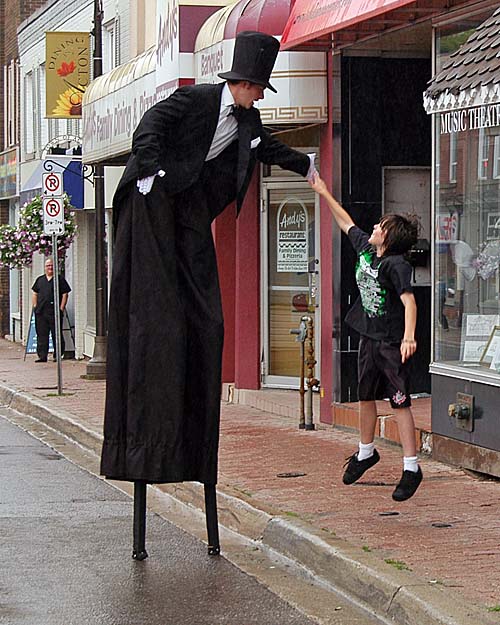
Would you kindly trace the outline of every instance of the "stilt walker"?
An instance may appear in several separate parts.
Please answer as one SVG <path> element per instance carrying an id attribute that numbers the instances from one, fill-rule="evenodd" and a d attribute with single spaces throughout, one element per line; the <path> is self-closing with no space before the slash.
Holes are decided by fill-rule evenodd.
<path id="1" fill-rule="evenodd" d="M 107 386 L 101 471 L 107 478 L 134 481 L 134 559 L 141 560 L 147 557 L 145 542 L 146 484 L 194 481 L 204 483 L 209 553 L 216 556 L 220 551 L 217 518 L 216 493 L 223 335 L 223 321 L 216 257 L 211 228 L 212 220 L 235 200 L 239 212 L 256 162 L 275 164 L 305 176 L 314 173 L 313 158 L 292 149 L 276 140 L 263 127 L 254 102 L 263 98 L 265 88 L 276 91 L 269 82 L 280 44 L 273 36 L 247 30 L 237 35 L 231 71 L 220 75 L 226 82 L 182 87 L 146 112 L 133 135 L 132 153 L 114 198 L 115 246 L 110 301 L 107 372 Z"/>

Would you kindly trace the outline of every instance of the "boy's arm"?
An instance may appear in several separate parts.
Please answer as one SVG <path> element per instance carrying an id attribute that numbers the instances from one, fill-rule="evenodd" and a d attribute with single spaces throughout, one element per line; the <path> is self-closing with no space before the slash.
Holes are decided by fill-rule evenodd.
<path id="1" fill-rule="evenodd" d="M 412 292 L 403 292 L 400 297 L 401 300 L 404 306 L 405 324 L 404 336 L 401 345 L 401 351 L 402 363 L 407 360 L 415 353 L 417 345 L 415 339 L 415 332 L 417 316 L 417 308 L 415 298 Z"/>
<path id="2" fill-rule="evenodd" d="M 347 234 L 348 230 L 355 225 L 351 217 L 343 207 L 333 197 L 328 190 L 323 180 L 316 174 L 310 183 L 311 187 L 326 200 L 327 203 L 332 214 L 341 230 Z"/>

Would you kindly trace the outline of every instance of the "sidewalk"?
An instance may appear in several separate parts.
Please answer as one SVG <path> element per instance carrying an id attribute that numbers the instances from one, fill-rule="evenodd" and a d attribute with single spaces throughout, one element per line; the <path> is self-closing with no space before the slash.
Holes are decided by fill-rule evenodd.
<path id="1" fill-rule="evenodd" d="M 401 448 L 382 441 L 378 445 L 382 461 L 356 485 L 347 487 L 342 484 L 343 462 L 356 449 L 357 435 L 340 429 L 327 427 L 311 432 L 297 429 L 298 419 L 266 412 L 242 405 L 222 402 L 219 483 L 220 521 L 298 560 L 319 575 L 368 602 L 394 622 L 409 625 L 442 624 L 483 625 L 500 622 L 500 598 L 500 481 L 477 477 L 423 457 L 424 482 L 414 498 L 400 505 L 390 497 L 401 471 Z M 63 396 L 57 397 L 57 373 L 55 363 L 35 364 L 31 355 L 23 363 L 24 349 L 20 346 L 0 339 L 0 402 L 44 420 L 98 453 L 100 445 L 105 383 L 80 379 L 86 368 L 85 361 L 63 361 Z M 164 485 L 161 489 L 197 503 L 201 494 L 195 485 Z M 291 473 L 306 474 L 298 477 L 279 477 Z"/>

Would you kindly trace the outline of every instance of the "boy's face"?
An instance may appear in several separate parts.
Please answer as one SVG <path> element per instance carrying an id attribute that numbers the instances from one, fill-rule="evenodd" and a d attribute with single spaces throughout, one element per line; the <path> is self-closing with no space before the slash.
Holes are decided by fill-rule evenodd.
<path id="1" fill-rule="evenodd" d="M 377 247 L 382 247 L 384 243 L 385 237 L 385 233 L 383 229 L 383 224 L 378 223 L 374 225 L 372 233 L 369 239 L 369 243 Z"/>

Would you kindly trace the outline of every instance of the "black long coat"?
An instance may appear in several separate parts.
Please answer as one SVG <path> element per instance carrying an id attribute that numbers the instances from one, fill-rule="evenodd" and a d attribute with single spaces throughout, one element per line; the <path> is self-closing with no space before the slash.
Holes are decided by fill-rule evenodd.
<path id="1" fill-rule="evenodd" d="M 223 320 L 215 252 L 211 230 L 211 221 L 233 200 L 241 206 L 256 161 L 278 165 L 306 176 L 309 164 L 308 157 L 280 143 L 263 129 L 258 110 L 253 108 L 244 112 L 238 123 L 238 138 L 216 158 L 205 162 L 218 121 L 223 84 L 184 87 L 145 113 L 134 135 L 132 153 L 114 198 L 115 243 L 109 319 L 107 370 L 107 386 L 101 471 L 108 478 L 155 483 L 186 481 L 199 481 L 206 484 L 216 484 L 219 429 Z M 161 168 L 167 173 L 163 178 L 156 178 L 151 192 L 146 197 L 137 192 L 136 180 L 156 173 Z M 250 144 L 257 136 L 262 140 L 254 150 Z"/>

